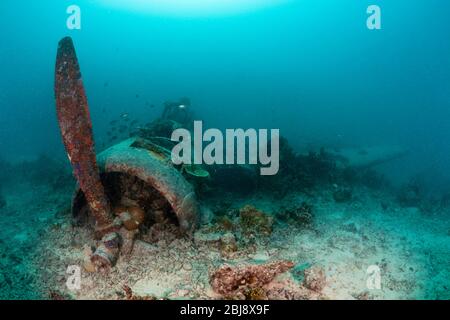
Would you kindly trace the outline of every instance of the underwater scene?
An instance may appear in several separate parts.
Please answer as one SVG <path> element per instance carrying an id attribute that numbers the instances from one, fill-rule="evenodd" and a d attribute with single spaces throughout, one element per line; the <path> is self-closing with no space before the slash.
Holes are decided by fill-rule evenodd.
<path id="1" fill-rule="evenodd" d="M 0 300 L 450 300 L 450 55 L 449 0 L 347 0 L 62 0 L 22 1 L 2 0 L 0 10 Z"/>

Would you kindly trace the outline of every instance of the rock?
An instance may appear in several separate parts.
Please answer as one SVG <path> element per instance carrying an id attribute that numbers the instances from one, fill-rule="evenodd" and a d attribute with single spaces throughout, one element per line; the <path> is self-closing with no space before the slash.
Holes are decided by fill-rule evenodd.
<path id="1" fill-rule="evenodd" d="M 220 243 L 223 236 L 223 234 L 219 232 L 207 232 L 200 230 L 194 233 L 194 242 L 197 244 L 205 244 L 218 246 Z"/>
<path id="2" fill-rule="evenodd" d="M 229 257 L 235 252 L 238 250 L 236 239 L 233 233 L 230 232 L 225 234 L 220 238 L 220 246 L 219 246 L 221 254 L 224 257 Z"/>
<path id="3" fill-rule="evenodd" d="M 324 270 L 320 267 L 316 266 L 305 270 L 304 275 L 304 283 L 305 287 L 314 291 L 318 292 L 322 291 L 326 284 L 326 278 Z"/>
<path id="4" fill-rule="evenodd" d="M 244 297 L 250 292 L 260 295 L 262 293 L 258 289 L 262 288 L 266 285 L 273 281 L 276 276 L 287 271 L 293 267 L 294 263 L 287 261 L 280 261 L 262 265 L 251 265 L 239 267 L 233 267 L 226 265 L 220 268 L 213 273 L 210 279 L 211 286 L 215 292 L 227 298 Z"/>
<path id="5" fill-rule="evenodd" d="M 240 221 L 241 227 L 243 234 L 247 236 L 251 235 L 258 236 L 268 236 L 272 233 L 272 229 L 273 219 L 265 213 L 261 211 L 250 205 L 248 205 L 240 209 Z"/>
<path id="6" fill-rule="evenodd" d="M 296 206 L 283 207 L 279 212 L 277 212 L 276 216 L 279 221 L 287 223 L 296 225 L 300 227 L 306 227 L 311 225 L 313 221 L 313 206 L 305 202 L 302 202 L 300 206 L 296 205 Z"/>

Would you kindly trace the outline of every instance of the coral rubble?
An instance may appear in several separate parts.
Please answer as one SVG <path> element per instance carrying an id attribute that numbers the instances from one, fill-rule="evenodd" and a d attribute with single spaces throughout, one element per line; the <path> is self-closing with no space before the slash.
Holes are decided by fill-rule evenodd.
<path id="1" fill-rule="evenodd" d="M 233 268 L 227 265 L 220 268 L 213 273 L 211 277 L 211 285 L 214 291 L 227 298 L 243 298 L 254 299 L 257 297 L 264 297 L 263 287 L 273 281 L 276 276 L 287 271 L 293 267 L 294 263 L 287 261 L 280 261 L 262 265 L 253 265 Z"/>

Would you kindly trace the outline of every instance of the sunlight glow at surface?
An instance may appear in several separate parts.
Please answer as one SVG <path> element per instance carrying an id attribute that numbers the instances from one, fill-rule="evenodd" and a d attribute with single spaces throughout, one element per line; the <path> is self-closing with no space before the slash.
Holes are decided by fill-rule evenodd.
<path id="1" fill-rule="evenodd" d="M 125 9 L 136 12 L 163 15 L 186 16 L 228 15 L 241 13 L 289 2 L 291 0 L 101 0 L 102 4 L 111 8 Z"/>

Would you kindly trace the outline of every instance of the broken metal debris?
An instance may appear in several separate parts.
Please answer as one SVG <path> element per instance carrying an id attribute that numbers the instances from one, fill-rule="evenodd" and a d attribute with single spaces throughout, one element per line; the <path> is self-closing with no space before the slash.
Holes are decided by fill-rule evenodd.
<path id="1" fill-rule="evenodd" d="M 108 271 L 111 266 L 115 265 L 119 255 L 120 249 L 121 239 L 118 233 L 113 232 L 104 236 L 100 244 L 95 251 L 91 257 L 91 261 L 95 266 L 97 271 Z"/>
<path id="2" fill-rule="evenodd" d="M 138 207 L 144 209 L 146 220 L 150 219 L 156 222 L 161 222 L 161 217 L 169 217 L 172 212 L 181 231 L 190 234 L 196 229 L 199 212 L 199 207 L 193 187 L 177 169 L 167 160 L 161 157 L 151 149 L 146 149 L 146 144 L 138 143 L 139 139 L 130 138 L 100 153 L 98 157 L 98 164 L 104 186 L 112 204 L 116 209 L 116 214 L 126 220 L 129 215 L 121 215 L 123 207 L 129 208 Z M 75 219 L 80 220 L 85 214 L 86 201 L 79 189 L 75 195 L 72 207 L 72 212 Z M 135 216 L 140 219 L 141 212 L 135 212 L 130 215 Z M 132 216 L 132 221 L 137 219 Z M 133 227 L 130 222 L 129 227 Z"/>

